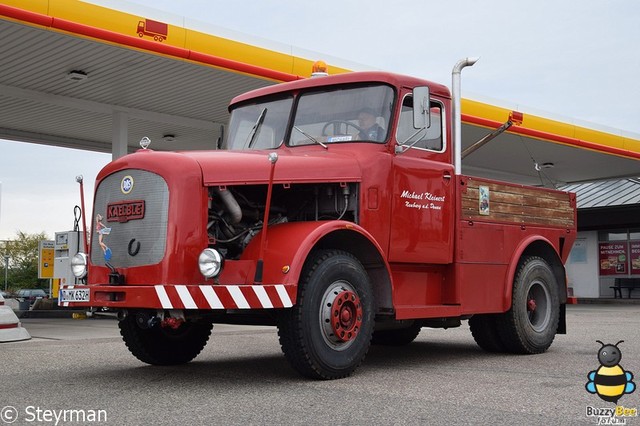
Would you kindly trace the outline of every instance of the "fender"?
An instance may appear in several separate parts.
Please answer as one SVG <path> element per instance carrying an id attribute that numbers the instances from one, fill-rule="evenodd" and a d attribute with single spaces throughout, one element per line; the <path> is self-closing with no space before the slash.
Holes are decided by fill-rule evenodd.
<path id="1" fill-rule="evenodd" d="M 300 278 L 305 261 L 309 254 L 325 237 L 338 232 L 351 232 L 365 239 L 377 253 L 380 261 L 384 262 L 385 271 L 389 274 L 390 268 L 384 257 L 382 249 L 378 243 L 365 229 L 354 223 L 345 221 L 323 221 L 319 222 L 295 222 L 269 226 L 264 257 L 263 283 L 268 284 L 297 284 Z M 260 238 L 258 233 L 248 245 L 242 256 L 241 260 L 253 260 L 258 259 Z M 353 254 L 360 258 L 359 253 Z"/>
<path id="2" fill-rule="evenodd" d="M 540 235 L 531 235 L 521 241 L 511 257 L 507 271 L 503 297 L 503 309 L 505 312 L 511 308 L 513 283 L 519 262 L 525 251 L 531 247 L 531 245 L 537 242 L 543 243 L 552 249 L 558 259 L 557 260 L 562 264 L 554 246 L 548 239 Z M 553 269 L 554 265 L 549 264 Z M 561 295 L 560 300 L 563 299 Z"/>

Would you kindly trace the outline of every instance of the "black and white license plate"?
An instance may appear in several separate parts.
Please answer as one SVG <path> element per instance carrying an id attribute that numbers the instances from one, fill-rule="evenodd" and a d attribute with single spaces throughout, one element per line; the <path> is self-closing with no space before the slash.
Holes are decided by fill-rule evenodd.
<path id="1" fill-rule="evenodd" d="M 60 302 L 89 302 L 90 298 L 90 289 L 61 289 L 59 296 Z"/>

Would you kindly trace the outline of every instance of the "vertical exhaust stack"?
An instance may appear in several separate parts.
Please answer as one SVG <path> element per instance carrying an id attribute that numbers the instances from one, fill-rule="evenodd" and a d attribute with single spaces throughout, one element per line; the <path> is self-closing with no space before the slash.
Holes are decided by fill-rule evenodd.
<path id="1" fill-rule="evenodd" d="M 453 68 L 452 73 L 452 96 L 453 104 L 452 108 L 453 122 L 453 132 L 454 158 L 455 174 L 460 176 L 462 164 L 461 153 L 462 149 L 461 134 L 461 73 L 462 69 L 468 66 L 473 66 L 479 59 L 479 57 L 468 57 L 457 62 Z"/>

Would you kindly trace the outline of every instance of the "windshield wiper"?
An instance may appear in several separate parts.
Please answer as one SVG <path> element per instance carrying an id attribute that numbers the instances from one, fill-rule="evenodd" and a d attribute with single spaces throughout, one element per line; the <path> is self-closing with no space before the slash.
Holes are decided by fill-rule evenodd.
<path id="1" fill-rule="evenodd" d="M 293 128 L 301 133 L 310 140 L 322 146 L 323 148 L 328 149 L 328 146 L 322 142 L 321 142 L 301 129 L 298 127 L 294 125 Z"/>
<path id="2" fill-rule="evenodd" d="M 258 118 L 252 128 L 246 142 L 245 141 L 245 146 L 250 149 L 255 142 L 257 134 L 258 136 L 258 131 L 263 122 L 267 112 L 267 108 L 264 108 L 261 112 Z"/>

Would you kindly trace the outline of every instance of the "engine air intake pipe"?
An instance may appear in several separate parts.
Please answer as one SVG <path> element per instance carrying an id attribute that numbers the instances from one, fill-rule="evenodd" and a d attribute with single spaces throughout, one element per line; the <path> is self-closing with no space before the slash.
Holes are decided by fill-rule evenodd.
<path id="1" fill-rule="evenodd" d="M 227 209 L 230 216 L 230 224 L 238 224 L 242 219 L 242 211 L 240 206 L 237 201 L 233 195 L 229 190 L 225 189 L 218 189 L 218 193 L 225 206 Z"/>

